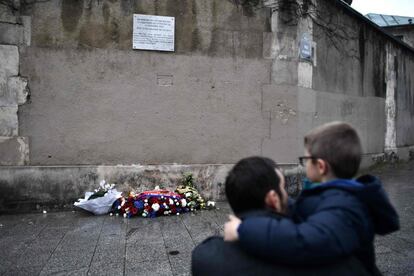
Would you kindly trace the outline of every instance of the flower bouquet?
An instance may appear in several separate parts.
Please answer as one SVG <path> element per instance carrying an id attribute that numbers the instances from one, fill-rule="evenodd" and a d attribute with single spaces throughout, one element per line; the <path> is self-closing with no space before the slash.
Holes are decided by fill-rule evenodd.
<path id="1" fill-rule="evenodd" d="M 78 207 L 93 213 L 93 214 L 98 215 L 107 214 L 111 209 L 114 202 L 119 198 L 120 198 L 122 193 L 117 191 L 114 187 L 116 185 L 106 183 L 104 179 L 100 184 L 99 188 L 92 192 L 86 192 L 84 198 L 80 198 L 77 202 L 74 203 L 74 206 Z"/>
<path id="2" fill-rule="evenodd" d="M 190 211 L 190 209 L 187 205 L 187 200 L 177 193 L 171 192 L 167 190 L 161 190 L 157 186 L 155 190 L 145 191 L 136 195 L 131 192 L 127 198 L 118 198 L 113 205 L 112 211 L 116 214 L 120 214 L 128 218 L 135 216 L 149 217 L 151 218 L 163 215 L 178 215 L 182 213 Z"/>
<path id="3" fill-rule="evenodd" d="M 205 200 L 204 200 L 195 187 L 193 175 L 190 173 L 184 173 L 181 182 L 181 184 L 176 188 L 175 192 L 181 195 L 181 196 L 187 200 L 187 205 L 190 209 L 192 211 L 199 209 L 203 209 L 206 208 Z"/>

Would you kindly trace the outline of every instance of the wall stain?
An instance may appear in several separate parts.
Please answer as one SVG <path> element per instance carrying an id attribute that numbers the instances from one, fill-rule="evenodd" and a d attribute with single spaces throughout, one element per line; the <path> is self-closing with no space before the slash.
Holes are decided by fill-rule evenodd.
<path id="1" fill-rule="evenodd" d="M 192 46 L 193 24 L 194 24 L 193 17 L 193 8 L 192 10 L 193 0 L 168 0 L 166 8 L 166 13 L 170 16 L 174 16 L 176 20 L 175 24 L 176 28 L 176 38 L 175 42 L 176 46 L 176 52 L 181 53 L 187 52 L 191 50 Z"/>
<path id="2" fill-rule="evenodd" d="M 197 5 L 195 0 L 192 4 L 192 28 L 191 50 L 192 51 L 197 51 L 197 49 L 201 48 L 201 39 L 197 25 Z"/>
<path id="3" fill-rule="evenodd" d="M 364 29 L 365 25 L 361 26 L 359 33 L 359 58 L 361 70 L 361 95 L 364 96 L 364 89 L 365 69 L 365 27 Z"/>
<path id="4" fill-rule="evenodd" d="M 216 56 L 218 51 L 217 43 L 218 39 L 218 35 L 217 18 L 217 4 L 215 0 L 213 2 L 212 0 L 212 5 L 211 9 L 212 11 L 212 25 L 211 29 L 212 33 L 211 38 L 210 45 L 208 49 L 208 55 L 211 56 Z"/>
<path id="5" fill-rule="evenodd" d="M 83 0 L 63 0 L 62 2 L 61 15 L 62 23 L 65 30 L 69 32 L 73 32 L 77 28 L 79 21 L 82 16 L 83 10 Z"/>
<path id="6" fill-rule="evenodd" d="M 145 9 L 144 11 L 143 5 L 141 1 L 135 1 L 134 4 L 134 13 L 139 14 L 145 14 Z"/>
<path id="7" fill-rule="evenodd" d="M 158 0 L 154 0 L 154 11 L 155 15 L 159 15 L 159 9 L 160 11 L 159 2 Z"/>
<path id="8" fill-rule="evenodd" d="M 110 17 L 110 8 L 107 2 L 105 2 L 102 7 L 102 12 L 104 19 L 105 25 L 107 25 L 109 21 Z"/>
<path id="9" fill-rule="evenodd" d="M 90 23 L 86 25 L 81 28 L 79 36 L 79 47 L 83 47 L 104 48 L 107 45 L 108 41 L 106 29 L 104 25 L 95 23 L 96 22 L 88 22 Z"/>
<path id="10" fill-rule="evenodd" d="M 133 0 L 123 0 L 119 3 L 121 4 L 121 9 L 122 15 L 127 16 L 132 14 L 133 12 Z"/>

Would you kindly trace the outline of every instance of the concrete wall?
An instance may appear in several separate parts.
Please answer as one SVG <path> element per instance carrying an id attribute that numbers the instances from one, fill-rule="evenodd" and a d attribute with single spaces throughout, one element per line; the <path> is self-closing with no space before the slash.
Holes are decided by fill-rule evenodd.
<path id="1" fill-rule="evenodd" d="M 0 141 L 1 165 L 40 165 L 36 167 L 27 167 L 23 174 L 18 167 L 5 168 L 5 177 L 0 177 L 2 189 L 24 197 L 24 188 L 34 180 L 34 199 L 26 199 L 31 202 L 42 201 L 41 193 L 46 193 L 51 201 L 66 184 L 73 186 L 83 182 L 82 187 L 69 193 L 72 197 L 90 188 L 75 171 L 84 170 L 82 165 L 118 165 L 143 164 L 150 169 L 152 164 L 191 164 L 207 168 L 213 164 L 231 164 L 248 155 L 266 155 L 281 163 L 297 163 L 297 157 L 303 154 L 302 137 L 310 129 L 326 122 L 337 120 L 349 122 L 357 128 L 362 140 L 366 166 L 380 159 L 385 147 L 393 151 L 414 145 L 413 124 L 414 105 L 413 94 L 414 55 L 411 49 L 393 40 L 375 28 L 341 1 L 314 0 L 308 14 L 314 16 L 297 17 L 291 6 L 278 9 L 277 0 L 264 1 L 267 8 L 259 9 L 251 13 L 229 1 L 217 0 L 76 1 L 52 0 L 22 5 L 18 14 L 0 13 L 7 25 L 0 24 L 1 34 L 0 58 L 7 61 L 0 64 L 1 103 L 0 112 Z M 132 50 L 132 17 L 134 13 L 172 16 L 176 18 L 176 51 L 172 53 Z M 312 61 L 299 59 L 299 44 L 306 35 L 314 51 Z M 124 171 L 125 175 L 136 175 L 132 169 Z M 25 102 L 30 85 L 30 102 Z M 36 180 L 29 175 L 43 175 Z M 105 167 L 111 172 L 116 166 Z"/>
<path id="2" fill-rule="evenodd" d="M 251 16 L 229 1 L 210 0 L 206 1 L 60 1 L 54 0 L 23 7 L 22 14 L 31 17 L 31 47 L 21 47 L 21 73 L 28 76 L 32 90 L 31 103 L 20 109 L 20 133 L 30 137 L 31 165 L 86 164 L 232 163 L 245 156 L 256 154 L 268 155 L 282 162 L 296 162 L 296 157 L 302 153 L 302 135 L 314 126 L 333 120 L 344 120 L 356 126 L 361 135 L 366 153 L 380 153 L 384 150 L 386 125 L 385 103 L 386 93 L 386 45 L 390 39 L 347 11 L 335 1 L 316 1 L 317 12 L 314 18 L 298 18 L 290 13 L 259 9 Z M 176 53 L 167 53 L 132 50 L 132 17 L 134 13 L 176 16 Z M 299 42 L 304 33 L 309 34 L 314 45 L 315 55 L 312 63 L 301 61 L 298 55 Z M 399 84 L 400 94 L 407 90 Z M 403 55 L 413 55 L 408 50 Z"/>
<path id="3" fill-rule="evenodd" d="M 393 35 L 393 36 L 402 37 L 401 40 L 413 48 L 414 48 L 414 24 L 410 24 L 412 25 L 391 26 L 386 27 L 382 28 L 387 32 Z"/>
<path id="4" fill-rule="evenodd" d="M 414 145 L 414 69 L 414 55 L 411 53 L 407 55 L 407 50 L 398 49 L 398 53 L 395 58 L 395 65 L 397 85 L 395 89 L 396 107 L 396 143 L 397 147 L 404 147 Z"/>
<path id="5" fill-rule="evenodd" d="M 49 210 L 60 209 L 72 209 L 74 201 L 83 196 L 85 191 L 91 191 L 98 187 L 101 180 L 116 184 L 117 190 L 123 192 L 152 190 L 157 186 L 173 191 L 180 185 L 184 173 L 193 173 L 194 183 L 198 190 L 205 199 L 217 201 L 225 200 L 224 181 L 232 164 L 210 164 L 208 165 L 149 165 L 142 166 L 138 165 L 128 166 L 38 166 L 0 167 L 0 187 L 2 194 L 0 198 L 0 213 Z M 284 165 L 283 168 L 286 176 L 287 190 L 290 195 L 297 195 L 300 190 L 300 182 L 303 172 L 296 169 L 291 165 Z"/>
<path id="6" fill-rule="evenodd" d="M 20 132 L 31 137 L 31 165 L 64 164 L 205 163 L 232 163 L 245 156 L 261 153 L 262 140 L 269 127 L 267 120 L 261 113 L 261 86 L 269 83 L 271 61 L 262 59 L 263 34 L 268 28 L 268 10 L 262 10 L 252 17 L 244 15 L 243 11 L 229 1 L 50 1 L 29 6 L 24 13 L 32 17 L 32 46 L 21 49 L 21 72 L 28 75 L 32 91 L 31 104 L 24 107 L 20 113 Z M 176 16 L 176 53 L 166 53 L 132 50 L 132 13 Z"/>
<path id="7" fill-rule="evenodd" d="M 231 163 L 242 157 L 260 152 L 261 139 L 267 130 L 267 124 L 261 113 L 261 85 L 268 82 L 268 62 L 254 59 L 250 60 L 199 56 L 170 55 L 157 53 L 94 49 L 90 50 L 31 48 L 24 53 L 22 71 L 30 77 L 31 94 L 31 104 L 21 108 L 21 134 L 31 136 L 31 164 L 130 164 L 143 163 L 147 164 L 162 163 Z"/>

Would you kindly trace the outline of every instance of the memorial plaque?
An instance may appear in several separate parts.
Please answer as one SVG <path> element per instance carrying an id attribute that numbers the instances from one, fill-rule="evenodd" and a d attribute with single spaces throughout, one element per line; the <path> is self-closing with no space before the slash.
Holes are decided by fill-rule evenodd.
<path id="1" fill-rule="evenodd" d="M 133 49 L 149 50 L 166 51 L 174 51 L 175 22 L 175 18 L 173 17 L 161 16 L 134 14 L 133 19 Z"/>

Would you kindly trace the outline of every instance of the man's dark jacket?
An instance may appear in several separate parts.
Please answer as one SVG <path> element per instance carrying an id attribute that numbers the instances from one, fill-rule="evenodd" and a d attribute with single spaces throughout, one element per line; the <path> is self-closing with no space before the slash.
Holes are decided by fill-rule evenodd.
<path id="1" fill-rule="evenodd" d="M 375 177 L 367 175 L 360 178 L 356 181 L 340 179 L 317 185 L 303 191 L 293 206 L 292 215 L 294 219 L 274 219 L 267 217 L 250 217 L 244 220 L 238 230 L 241 247 L 249 253 L 263 259 L 291 264 L 324 264 L 340 256 L 346 256 L 355 255 L 373 275 L 377 272 L 373 242 L 375 234 L 387 234 L 399 229 L 398 215 L 388 199 L 379 180 Z"/>
<path id="2" fill-rule="evenodd" d="M 262 276 L 271 275 L 288 275 L 303 276 L 316 275 L 320 276 L 327 275 L 343 276 L 354 275 L 369 275 L 358 259 L 351 257 L 345 257 L 337 260 L 333 260 L 328 264 L 313 266 L 292 266 L 268 262 L 250 255 L 243 250 L 238 242 L 224 242 L 222 237 L 217 236 L 208 238 L 194 249 L 192 255 L 192 273 L 194 276 L 207 275 L 258 275 Z M 273 217 L 276 215 L 266 211 L 260 211 L 251 213 L 246 216 L 261 217 Z"/>

